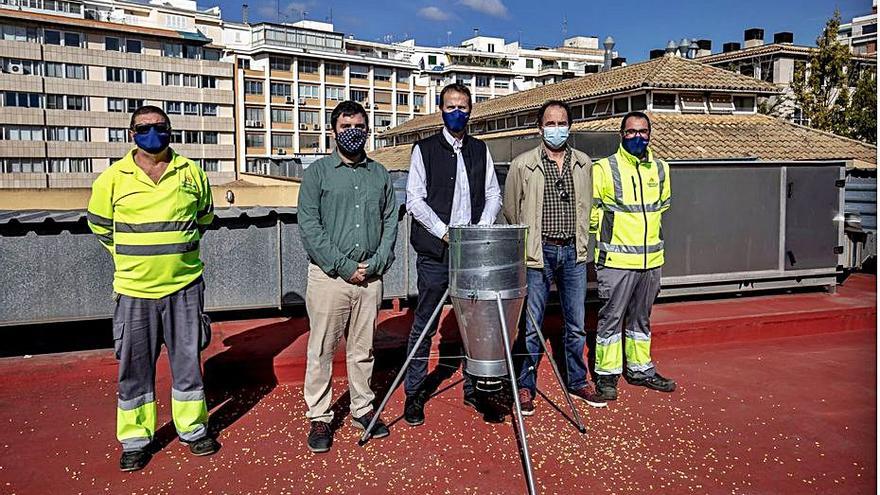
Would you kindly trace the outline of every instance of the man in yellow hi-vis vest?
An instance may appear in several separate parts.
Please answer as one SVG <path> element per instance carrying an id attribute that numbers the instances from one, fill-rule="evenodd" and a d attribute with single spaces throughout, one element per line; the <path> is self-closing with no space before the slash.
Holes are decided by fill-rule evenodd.
<path id="1" fill-rule="evenodd" d="M 664 259 L 661 216 L 670 206 L 671 191 L 668 164 L 655 158 L 649 146 L 651 127 L 649 117 L 641 112 L 631 112 L 624 117 L 621 124 L 621 145 L 616 153 L 595 163 L 593 167 L 593 207 L 591 212 L 590 229 L 597 239 L 595 260 L 598 282 L 598 294 L 602 304 L 598 318 L 595 368 L 597 393 L 603 400 L 615 400 L 617 396 L 617 382 L 623 372 L 628 383 L 670 393 L 676 389 L 675 382 L 658 374 L 651 359 L 650 315 L 653 303 L 660 289 L 661 269 Z M 621 333 L 625 322 L 625 343 Z M 626 354 L 626 369 L 624 374 L 623 359 Z"/>
<path id="2" fill-rule="evenodd" d="M 133 471 L 144 468 L 151 458 L 151 443 L 156 427 L 155 369 L 162 342 L 166 345 L 172 372 L 172 416 L 179 436 L 195 455 L 210 455 L 220 449 L 219 443 L 208 435 L 207 422 L 208 418 L 199 355 L 210 339 L 210 322 L 204 312 L 204 287 L 199 245 L 202 234 L 213 218 L 213 202 L 206 174 L 195 162 L 177 154 L 170 148 L 171 124 L 166 114 L 158 107 L 144 106 L 133 112 L 129 132 L 137 147 L 102 173 L 93 184 L 87 215 L 90 228 L 111 253 L 115 267 L 113 288 L 116 302 L 113 319 L 113 332 L 116 356 L 119 361 L 117 414 L 117 437 L 124 449 L 119 463 L 121 471 Z"/>

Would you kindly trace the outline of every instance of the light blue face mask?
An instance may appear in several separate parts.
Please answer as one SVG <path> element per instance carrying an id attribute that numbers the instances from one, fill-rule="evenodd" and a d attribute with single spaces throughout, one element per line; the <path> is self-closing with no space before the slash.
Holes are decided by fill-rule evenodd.
<path id="1" fill-rule="evenodd" d="M 569 136 L 569 126 L 552 126 L 552 127 L 543 127 L 543 138 L 547 145 L 552 149 L 558 149 L 564 146 Z"/>

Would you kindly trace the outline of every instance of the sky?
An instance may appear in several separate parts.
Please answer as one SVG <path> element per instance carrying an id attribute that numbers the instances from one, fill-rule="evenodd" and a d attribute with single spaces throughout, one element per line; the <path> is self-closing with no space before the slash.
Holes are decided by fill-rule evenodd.
<path id="1" fill-rule="evenodd" d="M 525 47 L 560 46 L 563 38 L 577 35 L 596 36 L 602 41 L 609 34 L 615 39 L 617 52 L 631 63 L 647 59 L 652 48 L 664 48 L 670 39 L 712 39 L 714 52 L 721 51 L 722 44 L 729 41 L 742 42 L 744 29 L 759 27 L 765 29 L 765 41 L 772 42 L 773 32 L 793 31 L 796 44 L 813 45 L 828 19 L 838 7 L 844 22 L 871 12 L 871 0 L 739 0 L 735 1 L 697 0 L 657 1 L 467 0 L 299 0 L 221 0 L 217 3 L 199 0 L 200 7 L 221 6 L 225 20 L 240 21 L 242 1 L 249 1 L 249 22 L 293 22 L 303 18 L 324 21 L 332 19 L 336 30 L 363 40 L 394 42 L 412 38 L 420 45 L 456 45 L 473 35 L 475 27 L 482 35 L 502 37 L 509 41 L 520 41 Z"/>

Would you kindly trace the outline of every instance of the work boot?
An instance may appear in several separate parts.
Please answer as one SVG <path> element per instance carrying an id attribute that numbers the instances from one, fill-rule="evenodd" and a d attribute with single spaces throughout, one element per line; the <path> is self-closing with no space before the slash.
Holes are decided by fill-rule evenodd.
<path id="1" fill-rule="evenodd" d="M 207 456 L 218 452 L 221 446 L 214 438 L 207 436 L 192 442 L 186 442 L 191 453 L 196 456 Z"/>
<path id="2" fill-rule="evenodd" d="M 520 388 L 518 394 L 522 412 L 523 416 L 530 416 L 534 414 L 535 410 L 534 402 L 531 393 L 529 389 L 525 388 Z"/>
<path id="3" fill-rule="evenodd" d="M 375 411 L 371 411 L 358 418 L 352 418 L 352 425 L 357 428 L 364 431 L 368 428 L 375 414 Z M 371 438 L 381 438 L 386 437 L 391 433 L 380 417 L 376 422 L 370 434 Z"/>
<path id="4" fill-rule="evenodd" d="M 418 392 L 410 396 L 407 396 L 405 401 L 404 416 L 404 421 L 411 426 L 419 426 L 425 423 L 424 409 L 425 403 L 425 397 L 423 392 Z"/>
<path id="5" fill-rule="evenodd" d="M 630 384 L 636 386 L 643 386 L 650 389 L 665 392 L 673 392 L 676 388 L 676 382 L 673 380 L 665 378 L 655 372 L 655 374 L 651 376 L 642 378 L 626 378 L 626 381 Z"/>
<path id="6" fill-rule="evenodd" d="M 148 464 L 151 459 L 152 455 L 147 449 L 140 449 L 142 450 L 130 451 L 124 451 L 121 456 L 119 464 L 121 471 L 126 472 L 136 471 L 144 468 Z"/>
<path id="7" fill-rule="evenodd" d="M 477 410 L 483 415 L 483 420 L 488 423 L 504 423 L 505 414 L 510 411 L 509 407 L 506 407 L 504 403 L 504 396 L 499 392 L 493 392 L 491 393 L 484 393 L 479 395 L 478 404 L 480 406 Z M 514 402 L 511 397 L 510 403 Z"/>
<path id="8" fill-rule="evenodd" d="M 596 398 L 606 401 L 613 401 L 617 399 L 617 382 L 620 375 L 600 375 L 595 379 L 597 393 Z"/>
<path id="9" fill-rule="evenodd" d="M 321 453 L 328 452 L 332 444 L 332 434 L 329 423 L 318 421 L 311 421 L 311 428 L 308 437 L 308 448 L 314 453 Z"/>
<path id="10" fill-rule="evenodd" d="M 571 391 L 569 392 L 572 396 L 585 402 L 590 406 L 596 408 L 603 408 L 607 406 L 606 399 L 598 395 L 588 383 L 587 385 L 575 391 Z"/>

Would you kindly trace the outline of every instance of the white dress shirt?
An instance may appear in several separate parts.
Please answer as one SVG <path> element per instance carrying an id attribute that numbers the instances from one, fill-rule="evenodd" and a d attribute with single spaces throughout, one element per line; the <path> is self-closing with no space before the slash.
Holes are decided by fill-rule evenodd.
<path id="1" fill-rule="evenodd" d="M 407 186 L 407 211 L 432 234 L 441 239 L 447 234 L 449 225 L 463 225 L 471 223 L 470 187 L 466 167 L 471 165 L 465 163 L 461 152 L 462 140 L 456 138 L 444 127 L 442 131 L 444 137 L 454 150 L 457 158 L 457 168 L 454 194 L 449 224 L 445 224 L 425 201 L 427 196 L 426 173 L 423 158 L 418 145 L 413 148 Z M 485 205 L 478 225 L 490 225 L 494 223 L 501 208 L 501 193 L 495 172 L 493 160 L 487 146 L 486 156 Z"/>

